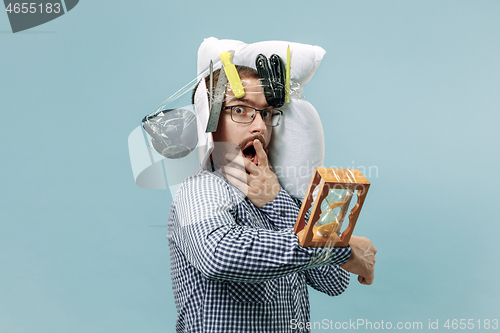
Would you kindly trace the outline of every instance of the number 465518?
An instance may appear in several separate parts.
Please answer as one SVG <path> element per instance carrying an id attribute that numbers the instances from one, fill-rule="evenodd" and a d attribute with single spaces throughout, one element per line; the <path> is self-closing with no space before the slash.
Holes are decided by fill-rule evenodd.
<path id="1" fill-rule="evenodd" d="M 21 13 L 25 14 L 28 13 L 49 13 L 47 14 L 54 13 L 60 13 L 61 9 L 61 3 L 56 3 L 52 4 L 52 3 L 41 4 L 33 3 L 10 3 L 6 8 L 7 13 L 12 13 L 12 12 L 16 14 Z"/>

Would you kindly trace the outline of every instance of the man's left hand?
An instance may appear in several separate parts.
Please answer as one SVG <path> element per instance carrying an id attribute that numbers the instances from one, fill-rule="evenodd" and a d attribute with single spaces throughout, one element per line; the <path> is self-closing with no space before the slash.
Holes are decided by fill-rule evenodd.
<path id="1" fill-rule="evenodd" d="M 377 250 L 368 238 L 352 235 L 349 242 L 351 249 L 351 255 L 347 262 L 339 267 L 358 275 L 358 281 L 362 284 L 369 285 L 373 283 L 374 275 L 374 267 L 376 260 L 375 256 L 377 252 Z"/>

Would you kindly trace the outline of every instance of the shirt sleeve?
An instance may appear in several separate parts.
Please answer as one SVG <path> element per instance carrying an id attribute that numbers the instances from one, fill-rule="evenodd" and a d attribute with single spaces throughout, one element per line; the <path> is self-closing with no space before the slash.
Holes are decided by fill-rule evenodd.
<path id="1" fill-rule="evenodd" d="M 344 292 L 347 288 L 350 280 L 350 273 L 347 271 L 336 265 L 334 266 L 322 266 L 309 270 L 305 272 L 306 278 L 306 283 L 315 289 L 331 296 L 335 296 L 339 295 Z"/>
<path id="2" fill-rule="evenodd" d="M 337 265 L 329 265 L 316 267 L 305 271 L 306 279 L 307 284 L 319 291 L 332 296 L 338 295 L 344 292 L 348 286 L 350 279 L 350 273 L 337 266 L 346 262 L 338 262 Z M 293 198 L 285 191 L 282 188 L 275 200 L 265 205 L 261 209 L 278 228 L 293 228 L 300 210 L 301 204 L 299 200 Z M 310 211 L 307 211 L 305 218 L 307 223 Z"/>
<path id="3" fill-rule="evenodd" d="M 254 283 L 273 279 L 318 266 L 344 263 L 350 257 L 350 248 L 337 249 L 323 248 L 305 248 L 301 247 L 295 234 L 292 229 L 271 230 L 248 227 L 237 224 L 237 202 L 228 184 L 214 174 L 204 173 L 193 176 L 185 181 L 178 191 L 173 204 L 174 208 L 170 217 L 171 238 L 181 250 L 188 261 L 208 279 L 223 280 Z"/>

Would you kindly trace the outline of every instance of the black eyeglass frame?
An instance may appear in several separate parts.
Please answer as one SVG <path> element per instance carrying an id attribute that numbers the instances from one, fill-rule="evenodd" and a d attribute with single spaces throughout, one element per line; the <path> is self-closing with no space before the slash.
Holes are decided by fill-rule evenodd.
<path id="1" fill-rule="evenodd" d="M 231 120 L 236 123 L 246 124 L 250 124 L 255 120 L 255 116 L 257 112 L 261 112 L 261 116 L 264 121 L 265 125 L 271 127 L 275 127 L 279 125 L 280 124 L 281 116 L 283 115 L 283 111 L 278 109 L 264 109 L 260 110 L 249 106 L 243 105 L 235 105 L 233 106 L 227 106 L 222 108 L 222 110 L 230 109 L 231 111 Z M 255 112 L 252 119 L 248 122 L 243 122 L 234 120 L 233 115 L 233 108 L 237 108 L 235 107 L 248 108 L 253 109 Z M 278 120 L 276 124 L 274 125 L 265 123 L 264 117 L 262 117 L 262 112 L 265 112 L 263 111 L 268 111 L 272 112 L 271 117 L 272 115 L 271 121 L 274 116 L 279 115 Z"/>

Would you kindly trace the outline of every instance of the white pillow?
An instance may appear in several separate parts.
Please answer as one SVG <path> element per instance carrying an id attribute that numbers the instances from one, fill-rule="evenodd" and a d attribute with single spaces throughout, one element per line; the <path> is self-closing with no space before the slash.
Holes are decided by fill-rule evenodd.
<path id="1" fill-rule="evenodd" d="M 200 46 L 198 52 L 198 74 L 200 74 L 209 67 L 210 60 L 213 60 L 215 70 L 220 67 L 219 57 L 220 53 L 231 50 L 235 51 L 232 63 L 255 68 L 255 60 L 258 54 L 263 54 L 268 58 L 273 54 L 278 54 L 286 63 L 287 55 L 287 47 L 290 46 L 291 54 L 291 80 L 305 85 L 312 78 L 324 55 L 326 53 L 324 49 L 318 46 L 282 41 L 266 41 L 248 44 L 235 40 L 219 40 L 213 36 L 204 40 Z"/>
<path id="2" fill-rule="evenodd" d="M 268 58 L 273 54 L 278 54 L 286 63 L 287 55 L 287 47 L 290 46 L 291 58 L 291 78 L 292 86 L 298 87 L 291 96 L 291 101 L 283 106 L 284 116 L 279 126 L 274 128 L 271 142 L 269 148 L 269 159 L 275 170 L 282 187 L 291 195 L 301 200 L 304 198 L 314 168 L 323 166 L 324 158 L 324 137 L 322 125 L 316 109 L 302 97 L 302 85 L 306 84 L 313 76 L 325 53 L 322 47 L 282 41 L 268 41 L 249 44 L 234 40 L 219 40 L 213 37 L 204 40 L 198 51 L 198 75 L 206 71 L 212 59 L 215 69 L 220 67 L 219 55 L 223 52 L 234 50 L 233 63 L 237 65 L 243 65 L 254 68 L 256 56 L 263 53 Z M 205 129 L 207 124 L 209 111 L 207 93 L 196 95 L 195 107 L 199 128 Z M 206 133 L 199 131 L 199 140 L 198 147 L 201 164 L 208 155 L 208 148 L 211 147 L 212 139 L 211 133 Z M 202 92 L 207 90 L 202 84 Z"/>

